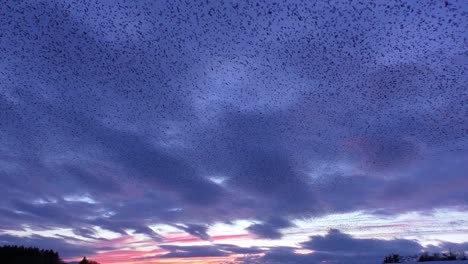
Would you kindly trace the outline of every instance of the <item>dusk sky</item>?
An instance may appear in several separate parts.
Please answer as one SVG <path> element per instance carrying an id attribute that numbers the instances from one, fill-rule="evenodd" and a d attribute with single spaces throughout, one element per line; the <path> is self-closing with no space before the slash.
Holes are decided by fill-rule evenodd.
<path id="1" fill-rule="evenodd" d="M 58 250 L 65 261 L 76 261 L 86 256 L 103 264 L 241 264 L 380 263 L 387 253 L 416 254 L 422 251 L 468 250 L 468 55 L 467 42 L 468 0 L 396 1 L 330 1 L 112 0 L 0 0 L 0 245 L 15 244 Z"/>

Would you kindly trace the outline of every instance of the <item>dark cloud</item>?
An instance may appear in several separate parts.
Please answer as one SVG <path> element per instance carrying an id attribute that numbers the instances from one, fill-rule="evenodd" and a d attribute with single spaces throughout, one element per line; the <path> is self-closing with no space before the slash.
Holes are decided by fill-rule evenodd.
<path id="1" fill-rule="evenodd" d="M 203 225 L 195 224 L 188 224 L 184 225 L 175 225 L 176 227 L 181 229 L 191 235 L 199 238 L 203 240 L 209 240 L 211 239 L 209 235 L 207 233 L 208 227 Z"/>
<path id="2" fill-rule="evenodd" d="M 249 257 L 243 263 L 267 263 L 271 264 L 284 263 L 298 264 L 327 262 L 328 263 L 378 263 L 382 261 L 386 255 L 393 253 L 397 253 L 401 255 L 413 255 L 418 253 L 424 248 L 417 242 L 412 240 L 398 239 L 389 240 L 369 239 L 360 239 L 356 238 L 332 228 L 325 236 L 313 236 L 307 241 L 301 244 L 302 249 L 309 249 L 313 251 L 312 253 L 303 254 L 297 253 L 294 248 L 273 248 L 267 251 L 265 255 L 261 257 Z"/>
<path id="3" fill-rule="evenodd" d="M 96 232 L 90 228 L 82 227 L 73 230 L 74 234 L 87 238 L 96 238 Z"/>
<path id="4" fill-rule="evenodd" d="M 414 254 L 422 249 L 418 243 L 414 241 L 401 239 L 391 240 L 367 239 L 357 239 L 347 234 L 345 234 L 335 229 L 331 229 L 326 236 L 312 236 L 311 240 L 302 244 L 304 248 L 310 249 L 320 253 L 332 253 L 336 255 L 345 255 L 349 254 L 364 255 L 368 254 L 375 255 L 379 255 L 395 252 L 402 254 Z"/>
<path id="5" fill-rule="evenodd" d="M 434 252 L 438 253 L 450 250 L 461 252 L 465 251 L 467 247 L 466 243 L 443 243 L 438 246 L 432 246 L 424 247 L 414 240 L 400 239 L 383 240 L 379 239 L 359 239 L 335 229 L 331 229 L 325 236 L 311 236 L 310 240 L 301 244 L 301 249 L 308 249 L 314 251 L 311 253 L 297 253 L 295 248 L 280 247 L 272 248 L 265 250 L 265 256 L 248 256 L 239 260 L 246 264 L 255 263 L 264 263 L 273 264 L 286 263 L 295 264 L 318 263 L 324 262 L 329 263 L 348 263 L 353 264 L 380 263 L 386 255 L 394 253 L 404 256 L 413 256 L 424 251 Z"/>
<path id="6" fill-rule="evenodd" d="M 135 233 L 140 234 L 144 234 L 156 241 L 159 242 L 163 241 L 163 237 L 157 233 L 155 232 L 150 228 L 146 226 L 140 226 L 142 227 L 137 227 L 137 230 L 136 228 Z"/>
<path id="7" fill-rule="evenodd" d="M 289 221 L 279 218 L 272 218 L 260 224 L 255 224 L 248 227 L 247 230 L 251 232 L 260 238 L 275 239 L 279 239 L 283 236 L 279 230 L 285 228 L 292 226 L 292 225 Z"/>
<path id="8" fill-rule="evenodd" d="M 228 252 L 224 252 L 216 247 L 210 246 L 192 246 L 188 247 L 182 246 L 166 246 L 162 245 L 164 246 L 159 246 L 163 249 L 171 251 L 159 257 L 164 258 L 182 258 L 205 257 L 211 257 L 224 256 L 228 256 L 229 254 Z"/>

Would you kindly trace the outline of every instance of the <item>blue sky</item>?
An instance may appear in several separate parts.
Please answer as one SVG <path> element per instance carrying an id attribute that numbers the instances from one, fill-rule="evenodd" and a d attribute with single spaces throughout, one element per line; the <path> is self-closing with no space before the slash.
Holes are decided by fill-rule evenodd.
<path id="1" fill-rule="evenodd" d="M 186 259 L 195 263 L 285 263 L 311 263 L 329 260 L 341 262 L 351 255 L 374 258 L 395 251 L 453 248 L 466 246 L 468 186 L 466 15 L 466 1 L 196 1 L 29 1 L 2 1 L 0 14 L 0 244 L 24 243 L 57 249 L 69 260 L 86 254 L 106 263 L 178 263 Z M 364 253 L 360 248 L 382 249 Z"/>

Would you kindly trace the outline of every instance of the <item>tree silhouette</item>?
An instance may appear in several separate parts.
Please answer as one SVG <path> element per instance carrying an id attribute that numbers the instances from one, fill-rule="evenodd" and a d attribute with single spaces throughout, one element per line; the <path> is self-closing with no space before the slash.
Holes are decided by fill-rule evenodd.
<path id="1" fill-rule="evenodd" d="M 89 264 L 88 260 L 87 260 L 85 256 L 79 263 L 80 264 Z"/>
<path id="2" fill-rule="evenodd" d="M 419 256 L 418 262 L 422 262 L 439 261 L 449 261 L 462 260 L 466 260 L 465 253 L 463 252 L 457 254 L 453 252 L 451 250 L 447 253 L 438 254 L 440 253 L 434 253 L 433 255 L 429 255 L 427 252 L 423 252 L 420 257 Z"/>
<path id="3" fill-rule="evenodd" d="M 400 263 L 401 261 L 401 259 L 399 255 L 397 254 L 391 254 L 393 255 L 386 256 L 384 260 L 384 263 Z"/>
<path id="4" fill-rule="evenodd" d="M 27 248 L 23 246 L 8 245 L 0 247 L 0 258 L 2 264 L 63 264 L 63 262 L 61 261 L 58 253 L 51 250 L 43 250 L 38 248 L 32 247 Z"/>
<path id="5" fill-rule="evenodd" d="M 89 260 L 85 257 L 83 257 L 83 259 L 78 263 L 81 264 L 99 264 L 99 263 L 95 261 Z"/>
<path id="6" fill-rule="evenodd" d="M 0 263 L 3 264 L 65 264 L 60 258 L 58 252 L 51 250 L 45 250 L 33 247 L 28 247 L 12 245 L 6 245 L 0 247 Z M 82 261 L 78 264 L 99 264 L 98 262 L 90 260 L 89 261 L 85 256 Z"/>

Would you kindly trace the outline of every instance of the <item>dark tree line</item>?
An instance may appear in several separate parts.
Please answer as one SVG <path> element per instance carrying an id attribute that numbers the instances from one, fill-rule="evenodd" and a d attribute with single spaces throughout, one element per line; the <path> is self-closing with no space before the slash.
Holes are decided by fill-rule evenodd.
<path id="1" fill-rule="evenodd" d="M 443 261 L 468 260 L 464 253 L 461 253 L 457 254 L 450 251 L 447 253 L 441 253 L 443 254 L 438 253 L 430 254 L 426 252 L 423 252 L 419 257 L 415 256 L 416 257 L 410 257 L 410 259 L 416 260 L 417 258 L 417 262 Z M 400 263 L 404 262 L 405 258 L 397 254 L 393 254 L 386 256 L 383 262 L 384 263 Z"/>
<path id="2" fill-rule="evenodd" d="M 426 252 L 425 252 L 419 257 L 418 262 L 440 261 L 444 261 L 463 260 L 467 260 L 466 256 L 464 254 L 458 255 L 450 251 L 449 253 L 442 253 L 444 254 L 435 253 L 432 255 L 430 255 Z"/>
<path id="3" fill-rule="evenodd" d="M 66 264 L 60 258 L 59 253 L 52 250 L 45 250 L 34 247 L 15 246 L 11 245 L 7 245 L 3 246 L 0 246 L 0 263 L 3 264 Z M 95 261 L 89 260 L 84 257 L 82 261 L 78 264 L 100 264 Z"/>
<path id="4" fill-rule="evenodd" d="M 386 256 L 384 260 L 384 263 L 400 263 L 401 261 L 401 257 L 397 254 L 391 254 L 393 255 Z"/>
<path id="5" fill-rule="evenodd" d="M 60 258 L 58 253 L 52 250 L 44 250 L 37 248 L 32 247 L 16 246 L 11 246 L 8 245 L 0 247 L 0 255 L 1 263 L 6 264 L 62 264 L 64 263 Z"/>

